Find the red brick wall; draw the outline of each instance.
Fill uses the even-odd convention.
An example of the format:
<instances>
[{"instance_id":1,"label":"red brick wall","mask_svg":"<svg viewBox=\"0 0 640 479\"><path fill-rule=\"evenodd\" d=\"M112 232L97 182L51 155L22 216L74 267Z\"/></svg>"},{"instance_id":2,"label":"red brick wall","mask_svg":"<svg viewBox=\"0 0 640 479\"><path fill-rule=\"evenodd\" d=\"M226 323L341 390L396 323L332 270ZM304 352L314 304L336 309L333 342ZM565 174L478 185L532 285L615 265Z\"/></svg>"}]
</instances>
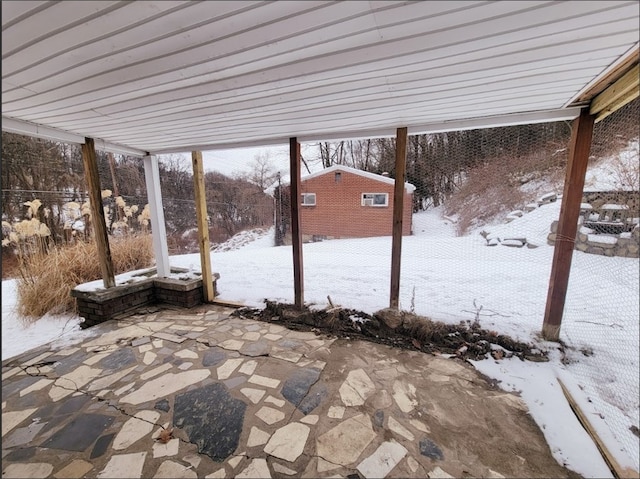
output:
<instances>
[{"instance_id":1,"label":"red brick wall","mask_svg":"<svg viewBox=\"0 0 640 479\"><path fill-rule=\"evenodd\" d=\"M338 238L382 236L392 236L393 202L393 193L394 185L378 181L348 172L342 171L340 181L336 182L334 171L317 177L302 181L301 188L301 193L316 193L316 206L301 206L302 235L317 235ZM388 206L382 207L361 206L361 193L388 193ZM403 235L411 235L412 205L412 194L405 191L403 226Z\"/></svg>"}]
</instances>

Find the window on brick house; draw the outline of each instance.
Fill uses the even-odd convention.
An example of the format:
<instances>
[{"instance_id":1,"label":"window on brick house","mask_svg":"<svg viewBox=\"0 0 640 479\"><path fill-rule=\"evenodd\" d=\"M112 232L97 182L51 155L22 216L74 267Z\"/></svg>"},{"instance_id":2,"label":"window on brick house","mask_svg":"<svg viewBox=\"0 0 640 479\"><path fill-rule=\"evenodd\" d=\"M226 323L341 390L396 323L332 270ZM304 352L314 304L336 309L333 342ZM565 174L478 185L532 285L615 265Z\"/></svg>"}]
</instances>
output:
<instances>
[{"instance_id":1,"label":"window on brick house","mask_svg":"<svg viewBox=\"0 0 640 479\"><path fill-rule=\"evenodd\" d=\"M305 193L301 194L301 205L304 206L315 206L316 204L316 194L314 193Z\"/></svg>"},{"instance_id":2,"label":"window on brick house","mask_svg":"<svg viewBox=\"0 0 640 479\"><path fill-rule=\"evenodd\" d=\"M383 207L388 207L388 193L362 193L361 206Z\"/></svg>"}]
</instances>

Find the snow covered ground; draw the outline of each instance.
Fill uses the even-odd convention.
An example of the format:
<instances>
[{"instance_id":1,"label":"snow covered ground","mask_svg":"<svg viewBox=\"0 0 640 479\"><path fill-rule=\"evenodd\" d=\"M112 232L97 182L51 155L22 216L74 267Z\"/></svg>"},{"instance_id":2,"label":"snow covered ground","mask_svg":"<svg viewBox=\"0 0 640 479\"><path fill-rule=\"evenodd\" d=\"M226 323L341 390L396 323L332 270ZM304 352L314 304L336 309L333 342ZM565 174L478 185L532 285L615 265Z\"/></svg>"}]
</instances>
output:
<instances>
[{"instance_id":1,"label":"snow covered ground","mask_svg":"<svg viewBox=\"0 0 640 479\"><path fill-rule=\"evenodd\" d=\"M550 224L559 216L560 200L525 214L511 223L484 228L491 238L525 237L530 247L487 246L487 242L479 233L455 238L454 224L436 209L414 216L414 236L404 237L402 249L401 308L447 322L471 321L478 317L482 326L530 342L549 352L551 362L533 363L516 360L488 360L473 362L479 371L498 380L505 390L519 391L546 437L557 460L587 477L612 477L606 465L567 405L556 378L560 376L583 407L622 465L638 469L638 439L628 428L639 425L638 399L639 395L639 263L637 259L604 257L575 252L561 336L566 348L540 340L538 334L542 325L553 250L546 242ZM330 296L333 303L371 313L388 305L391 237L372 238L328 241L303 245L305 301L321 308ZM211 259L213 270L221 275L218 285L221 298L261 307L265 298L289 302L294 298L291 246L273 247L273 230L255 232L235 240L235 250L212 252ZM7 358L55 338L67 339L90 333L78 329L78 318L44 318L25 330L11 307L15 302L15 281L2 281L3 326L2 359ZM191 254L170 257L171 266L199 269L199 255Z\"/></svg>"}]
</instances>

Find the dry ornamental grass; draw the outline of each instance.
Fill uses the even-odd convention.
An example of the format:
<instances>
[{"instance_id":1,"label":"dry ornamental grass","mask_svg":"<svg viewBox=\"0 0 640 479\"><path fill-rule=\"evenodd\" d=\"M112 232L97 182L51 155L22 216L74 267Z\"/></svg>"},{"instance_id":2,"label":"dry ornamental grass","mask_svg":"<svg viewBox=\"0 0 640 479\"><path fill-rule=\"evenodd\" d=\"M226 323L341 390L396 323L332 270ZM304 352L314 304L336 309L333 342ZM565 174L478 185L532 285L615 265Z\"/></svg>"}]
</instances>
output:
<instances>
[{"instance_id":1,"label":"dry ornamental grass","mask_svg":"<svg viewBox=\"0 0 640 479\"><path fill-rule=\"evenodd\" d=\"M77 285L102 278L95 243L78 242L74 245L52 248L49 253L39 252L22 258L19 268L18 289L18 313L28 322L33 322L47 313L58 314L75 310L75 301L69 293ZM151 235L129 235L118 238L110 238L110 248L116 274L152 266L154 260Z\"/></svg>"}]
</instances>

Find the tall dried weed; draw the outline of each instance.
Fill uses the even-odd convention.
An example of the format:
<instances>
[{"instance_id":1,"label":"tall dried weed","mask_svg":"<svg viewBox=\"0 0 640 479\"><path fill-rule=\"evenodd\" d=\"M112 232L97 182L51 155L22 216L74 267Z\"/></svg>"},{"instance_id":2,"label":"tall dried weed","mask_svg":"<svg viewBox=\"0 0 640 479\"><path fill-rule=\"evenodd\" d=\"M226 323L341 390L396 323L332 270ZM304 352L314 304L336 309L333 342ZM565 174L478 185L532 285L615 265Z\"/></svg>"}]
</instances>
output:
<instances>
[{"instance_id":1,"label":"tall dried weed","mask_svg":"<svg viewBox=\"0 0 640 479\"><path fill-rule=\"evenodd\" d=\"M78 242L74 245L57 247L46 253L42 252L23 257L20 262L17 290L18 296L17 306L19 315L29 324L48 313L59 314L76 310L75 300L70 295L71 290L79 284L100 279L102 276L98 260L97 248L95 242ZM151 235L129 235L118 238L110 238L110 248L116 274L152 266L154 259Z\"/></svg>"},{"instance_id":2,"label":"tall dried weed","mask_svg":"<svg viewBox=\"0 0 640 479\"><path fill-rule=\"evenodd\" d=\"M458 219L456 226L458 236L465 235L469 230L482 226L488 223L503 220L510 211L521 209L528 203L536 199L540 193L545 193L549 191L538 191L537 185L561 185L562 169L566 161L564 151L557 155L542 152L516 158L508 157L496 158L476 166L470 170L464 183L449 199L445 207L445 214L450 216L457 215Z\"/></svg>"}]
</instances>

